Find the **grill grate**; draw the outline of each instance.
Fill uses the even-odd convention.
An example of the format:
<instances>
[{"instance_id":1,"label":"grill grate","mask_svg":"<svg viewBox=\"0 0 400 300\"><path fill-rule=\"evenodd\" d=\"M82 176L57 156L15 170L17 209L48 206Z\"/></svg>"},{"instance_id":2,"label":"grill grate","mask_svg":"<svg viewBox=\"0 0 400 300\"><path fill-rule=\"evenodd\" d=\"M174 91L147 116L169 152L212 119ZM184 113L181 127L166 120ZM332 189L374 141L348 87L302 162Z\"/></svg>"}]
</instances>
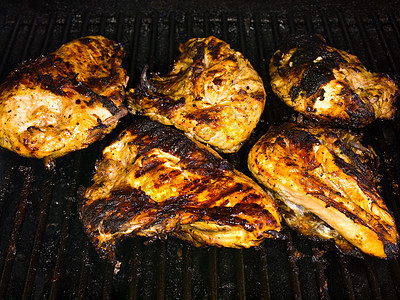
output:
<instances>
[{"instance_id":1,"label":"grill grate","mask_svg":"<svg viewBox=\"0 0 400 300\"><path fill-rule=\"evenodd\" d=\"M343 256L335 252L323 253L317 243L299 238L296 233L286 229L287 241L266 240L259 248L245 250L210 248L198 249L173 238L148 244L144 237L124 241L119 248L121 271L115 276L111 266L98 258L82 231L76 213L77 189L90 183L94 163L101 150L130 121L128 116L114 133L85 150L70 154L57 160L57 168L52 172L46 171L40 161L22 158L0 149L0 298L11 299L109 299L179 299L232 299L290 299L398 299L400 295L400 268L397 260L380 260L369 257L362 259ZM214 35L226 41L248 58L264 80L269 97L263 117L251 140L239 153L226 156L235 166L246 172L246 154L251 144L257 140L270 124L279 124L293 112L273 96L268 84L268 62L280 38L290 31L308 31L322 33L329 43L354 53L372 70L397 73L400 57L400 42L399 17L389 11L370 12L366 11L346 12L330 9L311 11L294 9L290 11L259 11L255 13L207 12L203 13L176 11L170 13L154 11L144 13L125 11L117 14L75 13L48 13L17 16L4 16L0 21L0 80L21 61L54 50L63 43L83 35L102 34L123 44L128 54L124 62L130 77L130 86L137 85L143 65L148 64L151 70L166 73L178 52L177 45L191 37ZM400 125L398 118L392 122L378 122L364 129L365 140L374 147L381 159L381 170L384 199L399 223Z\"/></svg>"}]
</instances>

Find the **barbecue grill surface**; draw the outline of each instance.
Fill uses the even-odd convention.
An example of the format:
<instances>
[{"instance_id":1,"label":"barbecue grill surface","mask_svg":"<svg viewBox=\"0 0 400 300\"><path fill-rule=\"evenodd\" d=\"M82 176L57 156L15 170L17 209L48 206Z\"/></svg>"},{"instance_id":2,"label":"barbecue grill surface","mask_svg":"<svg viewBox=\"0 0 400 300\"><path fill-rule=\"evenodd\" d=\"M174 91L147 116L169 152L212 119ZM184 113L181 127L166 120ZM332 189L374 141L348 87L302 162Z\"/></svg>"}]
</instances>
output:
<instances>
[{"instance_id":1,"label":"barbecue grill surface","mask_svg":"<svg viewBox=\"0 0 400 300\"><path fill-rule=\"evenodd\" d=\"M113 133L88 148L57 159L55 171L47 171L41 161L23 158L0 148L0 299L206 299L400 299L400 268L397 260L381 260L366 256L362 258L348 257L327 246L300 237L289 229L285 229L287 240L266 240L260 247L244 250L221 248L195 248L182 241L173 238L151 241L145 238L136 238L124 241L118 248L118 257L122 263L120 271L114 275L112 266L99 258L83 233L76 209L79 188L90 184L94 165L102 150L134 117L127 116ZM121 43L128 53L123 63L130 77L129 87L139 84L140 73L146 63L151 71L166 74L178 53L178 45L190 38L213 35L224 40L247 57L263 79L268 93L265 112L251 139L237 154L224 155L237 168L249 175L246 165L247 154L250 148L271 124L279 124L293 116L294 112L274 97L269 87L268 62L281 38L288 32L320 32L330 44L357 55L370 70L400 75L400 5L395 1L383 5L378 2L341 1L334 7L326 3L286 1L275 2L231 1L203 1L205 5L201 7L193 1L185 1L183 5L176 1L100 1L81 4L70 2L23 1L5 4L0 20L0 81L22 61L54 50L64 43L84 35L101 34ZM380 157L382 179L382 196L400 225L400 184L400 124L398 113L394 121L379 121L361 130L366 144L372 145Z\"/></svg>"}]
</instances>

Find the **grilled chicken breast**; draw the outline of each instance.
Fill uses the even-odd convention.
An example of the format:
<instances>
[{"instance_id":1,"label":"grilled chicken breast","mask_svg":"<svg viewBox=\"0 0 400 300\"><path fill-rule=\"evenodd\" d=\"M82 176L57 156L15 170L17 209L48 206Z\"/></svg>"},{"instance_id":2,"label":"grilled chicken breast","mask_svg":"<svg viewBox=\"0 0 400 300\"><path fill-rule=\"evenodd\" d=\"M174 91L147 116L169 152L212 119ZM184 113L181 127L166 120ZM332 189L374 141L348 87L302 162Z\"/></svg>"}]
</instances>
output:
<instances>
[{"instance_id":1,"label":"grilled chicken breast","mask_svg":"<svg viewBox=\"0 0 400 300\"><path fill-rule=\"evenodd\" d=\"M117 242L125 238L137 235L151 237L162 237L168 234L184 239L197 246L206 245L213 245L229 247L250 247L259 244L265 237L273 237L280 228L281 219L274 201L259 185L235 169L210 148L190 139L175 129L147 119L138 119L104 150L102 159L98 162L92 185L85 190L79 210L84 229L100 254L115 262L115 247Z\"/></svg>"},{"instance_id":2,"label":"grilled chicken breast","mask_svg":"<svg viewBox=\"0 0 400 300\"><path fill-rule=\"evenodd\" d=\"M117 124L119 119L127 114L127 110L122 103L124 98L124 88L128 79L126 72L120 65L125 54L122 46L102 36L88 36L67 43L52 53L24 62L12 72L8 76L0 87L0 146L27 157L52 159L85 147L109 133Z\"/></svg>"},{"instance_id":3,"label":"grilled chicken breast","mask_svg":"<svg viewBox=\"0 0 400 300\"><path fill-rule=\"evenodd\" d=\"M262 80L246 58L240 53L231 49L227 43L212 36L207 38L192 39L183 44L179 48L181 55L176 61L172 70L164 77L154 74L147 80L145 71L141 85L137 88L130 91L128 97L128 105L132 113L138 113L148 116L152 119L167 125L172 125L186 132L188 136L194 138L211 146L219 152L230 153L238 151L242 145L249 137L259 120L264 108L266 96Z\"/></svg>"},{"instance_id":4,"label":"grilled chicken breast","mask_svg":"<svg viewBox=\"0 0 400 300\"><path fill-rule=\"evenodd\" d=\"M272 90L281 100L298 112L319 122L357 127L361 127L372 122L377 118L388 119L393 117L396 109L394 104L399 93L397 82L387 75L368 72L357 57L346 52L327 45L321 35L301 35L288 37L274 54L271 59L269 68Z\"/></svg>"},{"instance_id":5,"label":"grilled chicken breast","mask_svg":"<svg viewBox=\"0 0 400 300\"><path fill-rule=\"evenodd\" d=\"M396 256L398 252L398 235L394 219L376 189L377 177L375 169L376 157L372 150L361 145L359 137L347 131L336 129L328 129L315 124L297 124L289 122L277 127L272 127L254 146L249 153L248 162L249 169L257 180L273 193L278 200L285 220L289 226L308 236L335 240L337 245L346 252L351 252L351 244L367 254L383 258Z\"/></svg>"}]
</instances>

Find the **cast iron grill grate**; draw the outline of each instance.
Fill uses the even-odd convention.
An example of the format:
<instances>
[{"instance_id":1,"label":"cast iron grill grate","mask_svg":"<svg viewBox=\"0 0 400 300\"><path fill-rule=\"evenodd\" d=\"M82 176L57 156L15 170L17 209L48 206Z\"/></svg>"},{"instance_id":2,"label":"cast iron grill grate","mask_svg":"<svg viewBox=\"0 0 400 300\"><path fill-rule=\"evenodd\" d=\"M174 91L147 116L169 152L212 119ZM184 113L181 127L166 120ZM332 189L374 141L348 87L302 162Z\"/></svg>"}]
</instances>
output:
<instances>
[{"instance_id":1,"label":"cast iron grill grate","mask_svg":"<svg viewBox=\"0 0 400 300\"><path fill-rule=\"evenodd\" d=\"M267 240L257 249L240 250L220 248L197 249L173 238L149 243L144 237L124 241L119 248L121 271L115 275L111 266L98 258L82 231L76 213L77 191L80 185L88 186L93 173L93 166L101 151L131 120L127 117L113 134L86 149L59 159L53 172L46 171L40 161L22 158L0 149L0 299L108 299L190 299L291 299L398 299L400 295L400 268L397 260L380 260L370 257L362 259L343 256L336 252L323 252L318 244L301 238L289 229L284 230L288 238L283 241ZM273 96L268 83L268 62L276 47L277 42L288 32L318 32L325 36L330 44L354 53L372 70L397 74L400 63L400 32L399 17L390 11L372 12L343 12L335 10L307 11L294 10L250 13L151 12L141 13L130 11L113 14L48 13L17 16L3 16L0 20L0 80L20 62L55 49L63 43L84 35L101 34L122 43L128 54L124 62L130 77L130 86L137 85L143 65L148 64L151 71L166 73L178 53L178 45L189 38L214 35L226 41L248 58L264 80L269 96L263 118L249 143L237 154L226 156L236 167L246 172L247 151L270 124L279 124L293 113ZM364 129L365 140L372 145L381 158L383 197L400 223L399 207L400 203L399 117L392 122L378 122Z\"/></svg>"}]
</instances>

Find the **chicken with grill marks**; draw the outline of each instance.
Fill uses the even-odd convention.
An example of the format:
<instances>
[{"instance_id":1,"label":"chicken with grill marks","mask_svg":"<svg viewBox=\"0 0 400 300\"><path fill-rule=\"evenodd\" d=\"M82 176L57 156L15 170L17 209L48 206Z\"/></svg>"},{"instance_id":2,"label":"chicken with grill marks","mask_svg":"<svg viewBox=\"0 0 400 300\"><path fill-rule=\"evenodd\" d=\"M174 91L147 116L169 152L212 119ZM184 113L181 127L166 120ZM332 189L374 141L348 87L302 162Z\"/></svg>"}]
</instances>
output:
<instances>
[{"instance_id":1,"label":"chicken with grill marks","mask_svg":"<svg viewBox=\"0 0 400 300\"><path fill-rule=\"evenodd\" d=\"M223 41L212 36L207 38L199 38L191 39L179 47L181 55L175 63L173 69L166 75L162 77L155 74L148 80L144 70L141 86L131 90L128 95L128 106L133 114L138 113L148 116L152 119L167 125L172 125L185 132L189 137L194 138L211 146L219 152L228 153L236 152L249 137L259 120L264 108L266 96L262 80L246 58L240 53L231 49L229 45Z\"/></svg>"},{"instance_id":2,"label":"chicken with grill marks","mask_svg":"<svg viewBox=\"0 0 400 300\"><path fill-rule=\"evenodd\" d=\"M327 45L322 36L305 34L297 36L289 36L282 43L271 59L269 68L272 90L281 100L298 112L310 118L317 120L322 123L359 127L369 124L378 118L390 119L394 116L396 109L394 105L399 92L397 81L385 74L372 73L367 70L357 57L346 52Z\"/></svg>"},{"instance_id":3,"label":"chicken with grill marks","mask_svg":"<svg viewBox=\"0 0 400 300\"><path fill-rule=\"evenodd\" d=\"M89 36L77 39L63 45L54 52L24 62L8 75L0 87L0 145L25 157L45 158L48 163L53 159L83 148L101 138L115 128L120 118L127 114L127 109L122 103L124 99L124 88L128 79L126 72L121 66L122 60L125 54L122 46L102 36Z\"/></svg>"},{"instance_id":4,"label":"chicken with grill marks","mask_svg":"<svg viewBox=\"0 0 400 300\"><path fill-rule=\"evenodd\" d=\"M210 245L239 248L258 245L264 238L279 236L281 218L274 200L255 182L235 169L225 160L209 147L187 137L174 128L146 119L137 119L113 142L104 149L102 158L97 164L92 186L88 187L83 193L82 201L79 207L79 214L85 231L101 256L107 258L112 262L116 262L115 252L116 244L120 240L138 235L155 238L170 235L186 240L197 246Z\"/></svg>"},{"instance_id":5,"label":"chicken with grill marks","mask_svg":"<svg viewBox=\"0 0 400 300\"><path fill-rule=\"evenodd\" d=\"M357 249L367 254L382 258L392 258L398 255L398 235L394 219L376 188L378 175L376 169L376 157L372 149L361 146L360 137L344 130L325 128L313 123L299 124L289 122L279 126L270 128L251 149L248 159L248 166L254 177L270 191L278 201L284 219L289 226L307 236L323 239L334 240L337 246L346 253L357 254Z\"/></svg>"}]
</instances>

